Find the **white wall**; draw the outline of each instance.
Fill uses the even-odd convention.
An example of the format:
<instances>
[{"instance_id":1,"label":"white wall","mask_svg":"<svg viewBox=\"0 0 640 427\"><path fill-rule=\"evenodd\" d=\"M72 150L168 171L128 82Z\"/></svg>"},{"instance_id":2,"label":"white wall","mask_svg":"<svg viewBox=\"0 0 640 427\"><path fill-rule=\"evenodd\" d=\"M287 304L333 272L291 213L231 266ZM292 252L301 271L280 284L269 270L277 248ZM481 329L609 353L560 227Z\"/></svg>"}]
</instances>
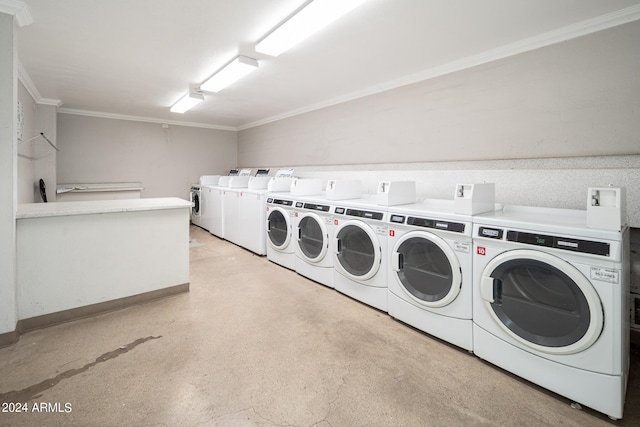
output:
<instances>
[{"instance_id":1,"label":"white wall","mask_svg":"<svg viewBox=\"0 0 640 427\"><path fill-rule=\"evenodd\" d=\"M640 154L640 48L640 20L628 24L468 69L293 117L240 131L238 141L238 158L241 165L283 164L300 165L329 165L508 159Z\"/></svg>"},{"instance_id":2,"label":"white wall","mask_svg":"<svg viewBox=\"0 0 640 427\"><path fill-rule=\"evenodd\" d=\"M16 252L16 224L15 213L17 201L17 156L16 121L17 91L17 43L13 16L0 13L0 198L1 202L0 207L0 343L11 342L11 338L7 339L14 331L17 323Z\"/></svg>"},{"instance_id":3,"label":"white wall","mask_svg":"<svg viewBox=\"0 0 640 427\"><path fill-rule=\"evenodd\" d=\"M420 197L452 198L455 183L496 182L497 200L502 203L585 209L587 187L610 185L627 187L629 225L640 227L640 51L640 22L635 22L469 69L275 122L240 131L238 138L238 161L242 167L294 166L298 176L306 177L362 179L366 191L374 192L379 180L416 180Z\"/></svg>"},{"instance_id":4,"label":"white wall","mask_svg":"<svg viewBox=\"0 0 640 427\"><path fill-rule=\"evenodd\" d=\"M57 151L50 146L43 138L38 138L36 148L34 152L38 160L35 161L34 172L34 183L33 190L35 203L42 201L38 183L39 179L43 179L46 184L46 192L48 201L55 201L56 195L57 167ZM38 104L36 108L36 129L38 133L42 132L55 144L57 144L57 107L53 105Z\"/></svg>"},{"instance_id":5,"label":"white wall","mask_svg":"<svg viewBox=\"0 0 640 427\"><path fill-rule=\"evenodd\" d=\"M44 133L55 145L56 139L56 120L57 114L55 106L38 104L29 93L21 82L18 82L18 99L22 106L24 118L24 126L22 134L22 141L18 141L18 203L26 203L41 202L38 181L42 178L46 182L48 201L55 200L56 170L56 152L39 134Z\"/></svg>"},{"instance_id":6,"label":"white wall","mask_svg":"<svg viewBox=\"0 0 640 427\"><path fill-rule=\"evenodd\" d=\"M237 132L170 125L166 130L161 124L64 114L58 114L57 141L60 151L57 155L57 183L140 182L144 188L141 197L177 197L188 199L191 184L196 183L201 175L225 173L237 166Z\"/></svg>"},{"instance_id":7,"label":"white wall","mask_svg":"<svg viewBox=\"0 0 640 427\"><path fill-rule=\"evenodd\" d=\"M35 157L35 147L40 141L33 140L28 142L28 140L37 135L35 127L36 103L21 83L19 81L18 86L18 100L22 105L24 120L23 136L22 141L18 141L18 196L18 203L30 203L34 202L35 161L21 156Z\"/></svg>"}]
</instances>

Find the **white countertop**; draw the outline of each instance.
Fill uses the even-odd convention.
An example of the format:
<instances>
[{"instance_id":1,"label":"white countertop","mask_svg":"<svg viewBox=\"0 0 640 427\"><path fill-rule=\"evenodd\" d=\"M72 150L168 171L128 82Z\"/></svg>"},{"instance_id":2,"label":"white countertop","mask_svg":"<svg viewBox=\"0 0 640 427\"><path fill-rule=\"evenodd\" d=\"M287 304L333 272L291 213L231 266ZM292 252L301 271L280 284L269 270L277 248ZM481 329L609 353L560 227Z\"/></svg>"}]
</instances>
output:
<instances>
[{"instance_id":1,"label":"white countertop","mask_svg":"<svg viewBox=\"0 0 640 427\"><path fill-rule=\"evenodd\" d=\"M44 217L81 215L141 211L170 209L185 208L191 208L191 202L179 198L171 197L169 198L153 198L131 199L105 200L40 203L19 204L16 215L16 219L22 219Z\"/></svg>"}]
</instances>

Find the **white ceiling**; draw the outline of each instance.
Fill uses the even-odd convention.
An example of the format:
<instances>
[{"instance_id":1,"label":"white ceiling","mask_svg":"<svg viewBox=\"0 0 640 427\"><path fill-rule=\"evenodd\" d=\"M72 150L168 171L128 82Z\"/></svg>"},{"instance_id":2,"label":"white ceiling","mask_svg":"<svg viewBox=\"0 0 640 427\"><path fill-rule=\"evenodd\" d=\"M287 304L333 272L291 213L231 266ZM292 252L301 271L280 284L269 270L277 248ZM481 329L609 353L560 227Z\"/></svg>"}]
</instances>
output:
<instances>
[{"instance_id":1,"label":"white ceiling","mask_svg":"<svg viewBox=\"0 0 640 427\"><path fill-rule=\"evenodd\" d=\"M369 0L333 24L276 58L254 52L255 44L286 17L304 4L307 0L25 0L34 22L18 29L19 59L32 92L43 103L61 100L61 111L173 123L187 123L216 128L240 129L390 88L640 18L640 0ZM260 62L259 70L217 94L207 94L205 102L184 114L171 113L168 108L191 87L195 87L238 54L255 58Z\"/></svg>"}]
</instances>

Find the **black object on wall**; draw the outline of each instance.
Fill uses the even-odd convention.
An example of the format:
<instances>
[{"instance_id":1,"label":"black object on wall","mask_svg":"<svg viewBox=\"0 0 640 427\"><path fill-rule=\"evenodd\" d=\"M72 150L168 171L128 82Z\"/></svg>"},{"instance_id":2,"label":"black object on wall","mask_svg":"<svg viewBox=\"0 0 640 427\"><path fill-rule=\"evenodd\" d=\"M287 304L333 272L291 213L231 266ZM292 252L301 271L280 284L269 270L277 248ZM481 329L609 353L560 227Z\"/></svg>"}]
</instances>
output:
<instances>
[{"instance_id":1,"label":"black object on wall","mask_svg":"<svg viewBox=\"0 0 640 427\"><path fill-rule=\"evenodd\" d=\"M40 179L39 182L40 196L41 194L42 201L46 203L47 201L46 190L45 183L43 179Z\"/></svg>"}]
</instances>

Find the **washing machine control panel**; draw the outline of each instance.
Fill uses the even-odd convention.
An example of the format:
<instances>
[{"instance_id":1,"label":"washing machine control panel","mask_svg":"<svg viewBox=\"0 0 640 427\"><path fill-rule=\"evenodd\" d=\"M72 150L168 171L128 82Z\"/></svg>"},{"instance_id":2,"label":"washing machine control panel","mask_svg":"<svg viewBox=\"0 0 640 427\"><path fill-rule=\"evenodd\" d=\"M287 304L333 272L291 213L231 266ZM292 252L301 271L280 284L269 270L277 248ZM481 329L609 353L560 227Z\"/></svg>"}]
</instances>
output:
<instances>
[{"instance_id":1,"label":"washing machine control panel","mask_svg":"<svg viewBox=\"0 0 640 427\"><path fill-rule=\"evenodd\" d=\"M600 242L566 237L527 232L515 230L506 230L498 228L486 227L478 227L478 237L488 238L502 240L530 245L564 250L603 256L610 256L611 252L610 244L605 242Z\"/></svg>"},{"instance_id":2,"label":"washing machine control panel","mask_svg":"<svg viewBox=\"0 0 640 427\"><path fill-rule=\"evenodd\" d=\"M303 206L298 206L298 204L297 203L296 207L302 207L305 209L323 212L329 212L330 208L330 206L328 205L324 205L312 203L304 203Z\"/></svg>"},{"instance_id":3,"label":"washing machine control panel","mask_svg":"<svg viewBox=\"0 0 640 427\"><path fill-rule=\"evenodd\" d=\"M502 240L504 234L504 230L496 228L482 227L480 227L478 231L478 237L482 237Z\"/></svg>"},{"instance_id":4,"label":"washing machine control panel","mask_svg":"<svg viewBox=\"0 0 640 427\"><path fill-rule=\"evenodd\" d=\"M464 233L465 228L465 224L461 223L438 220L426 218L412 217L407 217L407 224L410 225L422 227L449 231L461 233Z\"/></svg>"},{"instance_id":5,"label":"washing machine control panel","mask_svg":"<svg viewBox=\"0 0 640 427\"><path fill-rule=\"evenodd\" d=\"M335 214L364 218L364 219L383 220L384 218L384 213L380 212L368 211L340 207L336 207L334 211Z\"/></svg>"},{"instance_id":6,"label":"washing machine control panel","mask_svg":"<svg viewBox=\"0 0 640 427\"><path fill-rule=\"evenodd\" d=\"M400 215L395 215L391 214L389 220L390 222L395 223L404 224L405 218L404 216Z\"/></svg>"},{"instance_id":7,"label":"washing machine control panel","mask_svg":"<svg viewBox=\"0 0 640 427\"><path fill-rule=\"evenodd\" d=\"M286 200L269 198L267 199L267 203L286 206L291 206L293 205L293 201L289 200Z\"/></svg>"},{"instance_id":8,"label":"washing machine control panel","mask_svg":"<svg viewBox=\"0 0 640 427\"><path fill-rule=\"evenodd\" d=\"M412 216L406 217L402 215L395 214L391 214L389 218L389 222L401 224L405 224L405 219L407 225L448 231L460 233L464 233L465 229L465 224L463 223L453 222L427 218L413 217Z\"/></svg>"},{"instance_id":9,"label":"washing machine control panel","mask_svg":"<svg viewBox=\"0 0 640 427\"><path fill-rule=\"evenodd\" d=\"M610 243L590 241L579 239L539 234L529 233L518 231L508 230L506 240L509 241L566 250L583 253L606 256L610 256Z\"/></svg>"}]
</instances>

